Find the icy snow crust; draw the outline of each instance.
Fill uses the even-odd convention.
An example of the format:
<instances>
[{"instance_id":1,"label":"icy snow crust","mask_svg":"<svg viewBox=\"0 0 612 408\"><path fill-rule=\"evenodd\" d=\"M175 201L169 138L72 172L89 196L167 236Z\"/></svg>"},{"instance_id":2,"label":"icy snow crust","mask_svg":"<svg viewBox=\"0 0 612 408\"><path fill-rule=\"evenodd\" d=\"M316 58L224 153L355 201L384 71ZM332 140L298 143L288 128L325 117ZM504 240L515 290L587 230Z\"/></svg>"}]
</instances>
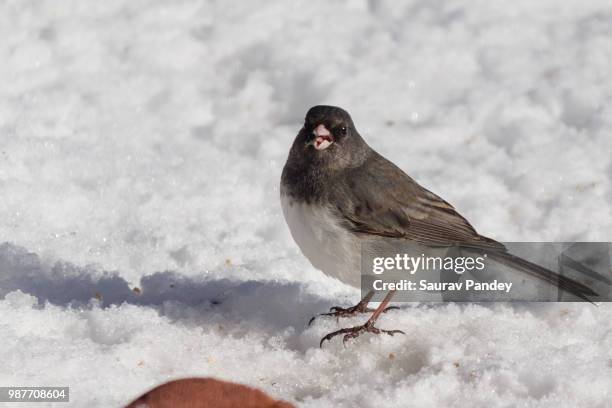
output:
<instances>
[{"instance_id":1,"label":"icy snow crust","mask_svg":"<svg viewBox=\"0 0 612 408\"><path fill-rule=\"evenodd\" d=\"M608 1L522 1L297 2L19 1L0 3L0 243L0 376L0 385L71 385L71 407L118 407L160 381L193 375L211 376L252 385L303 407L361 406L600 407L610 405L612 385L612 307L578 304L408 305L381 318L380 327L406 330L406 336L358 338L345 349L337 339L318 349L318 340L329 331L363 322L366 316L337 322L321 319L307 329L307 319L331 306L354 304L360 294L313 269L292 242L280 211L278 181L290 145L307 108L318 103L338 104L349 110L366 141L428 187L455 205L481 232L499 240L612 240L612 81L612 4Z\"/></svg>"}]
</instances>

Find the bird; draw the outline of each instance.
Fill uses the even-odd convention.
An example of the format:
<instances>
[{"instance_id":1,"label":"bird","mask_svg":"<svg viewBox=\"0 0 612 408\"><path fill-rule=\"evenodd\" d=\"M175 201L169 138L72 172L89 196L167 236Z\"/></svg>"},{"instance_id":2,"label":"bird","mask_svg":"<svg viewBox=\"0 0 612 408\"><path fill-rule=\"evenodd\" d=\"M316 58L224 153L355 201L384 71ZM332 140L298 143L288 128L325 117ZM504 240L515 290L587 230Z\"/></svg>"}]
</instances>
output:
<instances>
[{"instance_id":1,"label":"bird","mask_svg":"<svg viewBox=\"0 0 612 408\"><path fill-rule=\"evenodd\" d=\"M357 130L349 112L337 106L318 105L309 109L290 149L280 180L280 200L284 217L294 240L313 266L328 275L354 287L360 287L360 249L362 244L386 238L397 239L427 247L455 247L477 249L485 252L490 258L519 272L552 284L585 300L597 295L592 289L572 279L511 254L502 243L482 235L449 203L419 184L401 169L369 146ZM349 308L334 307L321 315L341 317L368 312L373 312L365 324L338 330L323 337L319 344L343 334L343 343L364 333L395 335L404 331L379 329L374 325L381 313L391 309L387 307L396 291L390 290L375 310L367 308L375 292L369 291L360 302Z\"/></svg>"}]
</instances>

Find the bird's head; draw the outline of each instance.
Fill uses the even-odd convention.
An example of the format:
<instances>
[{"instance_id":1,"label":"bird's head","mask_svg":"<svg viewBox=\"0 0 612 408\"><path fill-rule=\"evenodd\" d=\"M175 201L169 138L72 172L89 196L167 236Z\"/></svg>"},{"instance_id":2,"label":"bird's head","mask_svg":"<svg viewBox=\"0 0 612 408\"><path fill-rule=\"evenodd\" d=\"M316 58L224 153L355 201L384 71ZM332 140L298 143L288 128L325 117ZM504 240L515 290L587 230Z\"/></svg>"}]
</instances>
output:
<instances>
[{"instance_id":1,"label":"bird's head","mask_svg":"<svg viewBox=\"0 0 612 408\"><path fill-rule=\"evenodd\" d=\"M303 160L311 165L339 169L356 165L365 154L368 148L356 129L350 115L344 109L333 106L319 105L310 108L306 115L304 124L297 136L293 149L295 154L301 156Z\"/></svg>"}]
</instances>

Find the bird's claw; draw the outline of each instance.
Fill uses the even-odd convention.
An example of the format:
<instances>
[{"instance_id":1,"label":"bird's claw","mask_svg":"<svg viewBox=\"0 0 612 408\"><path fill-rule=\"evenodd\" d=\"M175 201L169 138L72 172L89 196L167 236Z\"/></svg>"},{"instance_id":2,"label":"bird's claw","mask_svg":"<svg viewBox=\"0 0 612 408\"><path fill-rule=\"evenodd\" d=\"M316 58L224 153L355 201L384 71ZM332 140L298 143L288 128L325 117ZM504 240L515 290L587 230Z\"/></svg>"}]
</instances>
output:
<instances>
[{"instance_id":1,"label":"bird's claw","mask_svg":"<svg viewBox=\"0 0 612 408\"><path fill-rule=\"evenodd\" d=\"M397 306L390 306L388 307L384 309L383 309L382 313L385 313L391 310L397 310L401 309Z\"/></svg>"},{"instance_id":2,"label":"bird's claw","mask_svg":"<svg viewBox=\"0 0 612 408\"><path fill-rule=\"evenodd\" d=\"M336 317L336 321L341 317L350 317L362 313L367 313L374 312L374 309L368 308L359 304L353 307L345 308L339 307L337 306L331 307L329 313L322 313L314 316L309 320L308 325L309 327L317 317L326 316L331 316ZM399 309L399 307L395 306L391 306L384 309L383 314L390 310Z\"/></svg>"},{"instance_id":3,"label":"bird's claw","mask_svg":"<svg viewBox=\"0 0 612 408\"><path fill-rule=\"evenodd\" d=\"M329 313L322 313L314 316L309 320L308 326L310 326L314 320L318 317L325 316L334 316L337 320L341 317L349 317L361 313L371 312L373 310L359 304L353 307L345 308L339 307L337 306L331 307Z\"/></svg>"},{"instance_id":4,"label":"bird's claw","mask_svg":"<svg viewBox=\"0 0 612 408\"><path fill-rule=\"evenodd\" d=\"M328 312L322 315L331 315L348 316L353 315L359 313L363 313L372 311L372 309L366 307L362 307L359 305L347 308L343 308L338 306L331 307Z\"/></svg>"},{"instance_id":5,"label":"bird's claw","mask_svg":"<svg viewBox=\"0 0 612 408\"><path fill-rule=\"evenodd\" d=\"M377 328L373 324L368 322L363 325L354 327L341 329L334 332L328 334L321 339L320 344L321 348L325 340L327 341L338 335L344 334L343 339L343 345L345 345L348 340L356 338L363 333L379 334L383 333L387 334L391 336L398 333L405 334L402 330L386 330Z\"/></svg>"}]
</instances>

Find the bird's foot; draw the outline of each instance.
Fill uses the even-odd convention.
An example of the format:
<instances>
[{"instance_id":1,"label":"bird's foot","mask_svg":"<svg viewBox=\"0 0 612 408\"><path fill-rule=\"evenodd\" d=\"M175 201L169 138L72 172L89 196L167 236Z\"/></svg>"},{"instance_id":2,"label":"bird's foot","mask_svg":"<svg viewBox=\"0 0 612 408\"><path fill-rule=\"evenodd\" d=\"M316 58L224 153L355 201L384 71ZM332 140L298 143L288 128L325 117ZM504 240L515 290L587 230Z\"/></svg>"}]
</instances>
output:
<instances>
[{"instance_id":1,"label":"bird's foot","mask_svg":"<svg viewBox=\"0 0 612 408\"><path fill-rule=\"evenodd\" d=\"M406 334L400 330L386 330L380 329L374 326L374 322L369 321L362 325L353 327L341 329L334 332L328 334L321 339L320 344L321 348L324 342L325 341L330 340L334 337L339 335L344 334L343 339L343 345L345 345L348 340L356 338L363 333L367 333L378 334L384 333L392 336L397 333Z\"/></svg>"},{"instance_id":2,"label":"bird's foot","mask_svg":"<svg viewBox=\"0 0 612 408\"><path fill-rule=\"evenodd\" d=\"M363 313L373 312L375 309L368 308L367 304L363 304L361 302L356 305L348 308L344 308L336 306L330 308L330 311L327 313L322 313L318 315L312 317L308 323L308 327L312 324L317 317L326 316L331 316L336 317L336 321L341 317L351 317ZM399 309L399 307L391 306L383 310L383 313L395 309Z\"/></svg>"}]
</instances>

